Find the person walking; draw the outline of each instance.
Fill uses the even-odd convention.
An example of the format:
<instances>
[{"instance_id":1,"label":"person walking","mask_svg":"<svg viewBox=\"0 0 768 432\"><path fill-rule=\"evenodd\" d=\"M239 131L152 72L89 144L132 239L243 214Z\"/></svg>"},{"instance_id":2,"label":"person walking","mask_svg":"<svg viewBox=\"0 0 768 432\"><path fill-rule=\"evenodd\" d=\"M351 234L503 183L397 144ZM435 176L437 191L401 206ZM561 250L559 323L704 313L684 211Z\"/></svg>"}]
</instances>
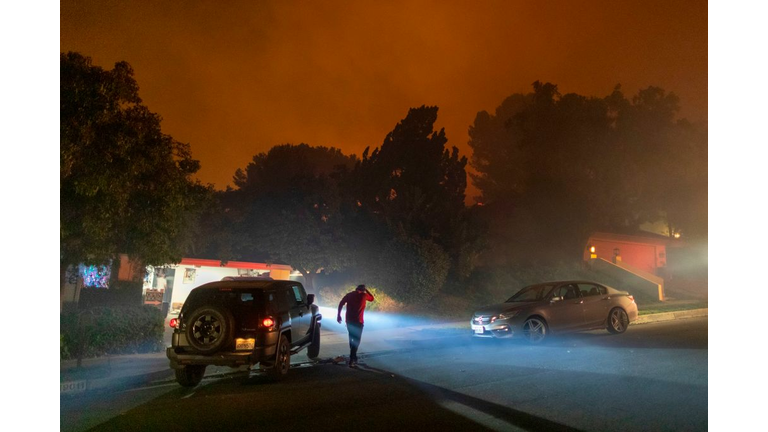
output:
<instances>
[{"instance_id":1,"label":"person walking","mask_svg":"<svg viewBox=\"0 0 768 432\"><path fill-rule=\"evenodd\" d=\"M346 304L346 323L349 335L350 354L349 367L357 367L357 353L361 340L364 324L364 313L366 302L370 302L374 301L374 296L367 290L366 286L361 284L353 291L345 295L339 303L337 317L337 322L341 324L341 313L342 309Z\"/></svg>"}]
</instances>

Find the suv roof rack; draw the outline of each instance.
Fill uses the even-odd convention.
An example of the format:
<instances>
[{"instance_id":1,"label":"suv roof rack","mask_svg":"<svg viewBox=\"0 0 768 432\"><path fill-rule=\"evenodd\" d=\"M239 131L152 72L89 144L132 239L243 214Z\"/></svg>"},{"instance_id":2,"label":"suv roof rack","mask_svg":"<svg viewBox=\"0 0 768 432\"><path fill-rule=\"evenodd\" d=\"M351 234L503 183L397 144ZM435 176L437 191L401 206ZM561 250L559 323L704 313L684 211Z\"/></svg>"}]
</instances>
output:
<instances>
[{"instance_id":1,"label":"suv roof rack","mask_svg":"<svg viewBox=\"0 0 768 432\"><path fill-rule=\"evenodd\" d=\"M274 280L273 278L266 276L260 276L256 277L250 276L227 276L223 278L222 277L221 281L266 281Z\"/></svg>"}]
</instances>

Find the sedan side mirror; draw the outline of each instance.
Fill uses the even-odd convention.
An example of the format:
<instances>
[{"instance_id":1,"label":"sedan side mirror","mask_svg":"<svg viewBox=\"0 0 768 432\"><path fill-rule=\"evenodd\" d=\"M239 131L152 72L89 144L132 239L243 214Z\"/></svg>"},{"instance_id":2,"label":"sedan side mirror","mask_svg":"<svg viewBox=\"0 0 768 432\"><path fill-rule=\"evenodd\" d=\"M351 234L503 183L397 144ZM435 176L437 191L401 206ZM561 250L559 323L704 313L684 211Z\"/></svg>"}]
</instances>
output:
<instances>
[{"instance_id":1,"label":"sedan side mirror","mask_svg":"<svg viewBox=\"0 0 768 432\"><path fill-rule=\"evenodd\" d=\"M307 304L309 305L313 304L315 299L315 295L313 294L308 294L307 297Z\"/></svg>"}]
</instances>

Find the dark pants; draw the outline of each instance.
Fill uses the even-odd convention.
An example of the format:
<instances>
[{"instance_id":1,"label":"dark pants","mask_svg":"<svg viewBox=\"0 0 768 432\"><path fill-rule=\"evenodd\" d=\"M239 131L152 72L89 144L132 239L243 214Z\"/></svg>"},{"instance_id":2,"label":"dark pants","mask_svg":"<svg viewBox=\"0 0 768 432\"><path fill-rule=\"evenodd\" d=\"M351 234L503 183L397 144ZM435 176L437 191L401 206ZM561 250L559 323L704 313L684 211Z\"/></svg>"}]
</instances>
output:
<instances>
[{"instance_id":1,"label":"dark pants","mask_svg":"<svg viewBox=\"0 0 768 432\"><path fill-rule=\"evenodd\" d=\"M349 334L350 354L350 361L357 361L357 353L361 340L364 325L360 323L348 322L347 326Z\"/></svg>"}]
</instances>

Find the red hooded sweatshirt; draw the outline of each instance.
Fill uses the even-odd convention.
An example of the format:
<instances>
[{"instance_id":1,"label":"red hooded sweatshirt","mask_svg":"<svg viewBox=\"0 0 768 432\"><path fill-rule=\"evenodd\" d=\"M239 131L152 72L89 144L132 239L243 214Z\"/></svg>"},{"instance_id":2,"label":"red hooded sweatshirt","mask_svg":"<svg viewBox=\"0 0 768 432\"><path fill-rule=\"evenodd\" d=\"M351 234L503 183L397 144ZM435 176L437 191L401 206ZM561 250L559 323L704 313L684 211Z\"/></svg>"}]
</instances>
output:
<instances>
[{"instance_id":1,"label":"red hooded sweatshirt","mask_svg":"<svg viewBox=\"0 0 768 432\"><path fill-rule=\"evenodd\" d=\"M345 304L347 305L346 314L346 323L355 323L364 324L364 313L366 302L370 302L374 301L374 296L367 292L355 290L345 295L339 303L338 312L338 316L341 316L341 311Z\"/></svg>"}]
</instances>

